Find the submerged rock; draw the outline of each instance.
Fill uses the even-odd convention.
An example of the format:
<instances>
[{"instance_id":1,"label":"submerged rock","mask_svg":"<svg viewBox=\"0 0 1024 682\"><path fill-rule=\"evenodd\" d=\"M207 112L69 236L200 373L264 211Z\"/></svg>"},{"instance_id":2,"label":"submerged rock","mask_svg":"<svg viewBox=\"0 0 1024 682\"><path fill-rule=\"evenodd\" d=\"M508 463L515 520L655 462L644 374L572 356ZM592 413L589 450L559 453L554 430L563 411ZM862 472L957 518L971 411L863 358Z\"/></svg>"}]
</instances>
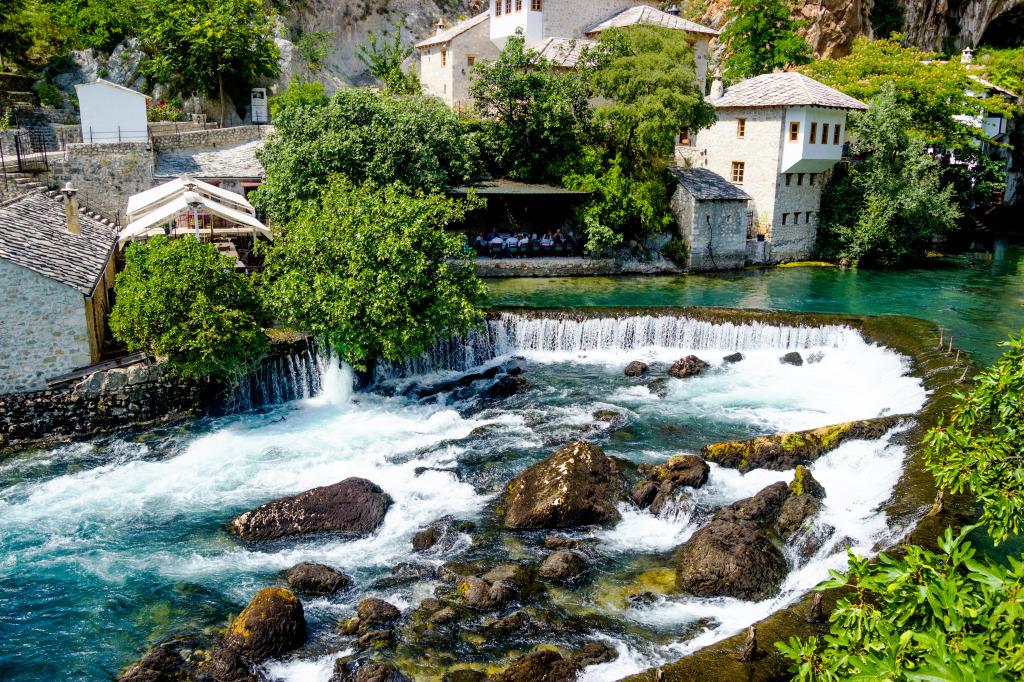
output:
<instances>
[{"instance_id":1,"label":"submerged rock","mask_svg":"<svg viewBox=\"0 0 1024 682\"><path fill-rule=\"evenodd\" d=\"M301 563L294 566L287 571L285 577L289 587L295 592L302 594L320 596L331 596L344 589L350 584L351 579L335 569L321 564Z\"/></svg>"},{"instance_id":2,"label":"submerged rock","mask_svg":"<svg viewBox=\"0 0 1024 682\"><path fill-rule=\"evenodd\" d=\"M306 638L306 625L302 604L291 591L277 586L261 589L250 603L229 626L222 643L224 647L250 660L258 661L279 656L302 645Z\"/></svg>"},{"instance_id":3,"label":"submerged rock","mask_svg":"<svg viewBox=\"0 0 1024 682\"><path fill-rule=\"evenodd\" d=\"M571 682L577 678L577 667L569 661L565 661L558 652L547 650L541 650L524 655L513 663L501 673L492 677L492 682Z\"/></svg>"},{"instance_id":4,"label":"submerged rock","mask_svg":"<svg viewBox=\"0 0 1024 682\"><path fill-rule=\"evenodd\" d=\"M748 440L722 443L704 446L700 452L704 458L726 468L734 468L744 473L757 468L781 471L792 469L798 465L811 462L849 440L871 440L879 438L901 421L902 417L893 416L843 423L804 431L763 436Z\"/></svg>"},{"instance_id":5,"label":"submerged rock","mask_svg":"<svg viewBox=\"0 0 1024 682\"><path fill-rule=\"evenodd\" d=\"M615 506L615 485L618 475L615 463L600 448L585 441L577 441L562 448L518 475L509 485L502 499L503 521L505 527L513 529L548 528L570 528L593 524L602 524L618 520L620 516Z\"/></svg>"},{"instance_id":6,"label":"submerged rock","mask_svg":"<svg viewBox=\"0 0 1024 682\"><path fill-rule=\"evenodd\" d=\"M574 552L561 550L551 554L542 562L539 570L541 576L555 582L566 583L573 582L584 576L587 571L587 565L583 558Z\"/></svg>"},{"instance_id":7,"label":"submerged rock","mask_svg":"<svg viewBox=\"0 0 1024 682\"><path fill-rule=\"evenodd\" d=\"M732 354L727 355L722 358L724 362L729 363L735 363L743 361L745 357L741 352L737 352Z\"/></svg>"},{"instance_id":8,"label":"submerged rock","mask_svg":"<svg viewBox=\"0 0 1024 682\"><path fill-rule=\"evenodd\" d=\"M268 540L291 535L321 532L348 532L364 534L372 532L382 524L386 513L391 503L390 497L377 485L365 479L352 477L332 485L312 489L295 496L276 499L241 515L231 522L231 530L244 540Z\"/></svg>"},{"instance_id":9,"label":"submerged rock","mask_svg":"<svg viewBox=\"0 0 1024 682\"><path fill-rule=\"evenodd\" d=\"M526 378L520 374L514 376L510 375L506 375L497 380L494 384L487 389L488 396L493 399L499 399L511 397L527 385Z\"/></svg>"},{"instance_id":10,"label":"submerged rock","mask_svg":"<svg viewBox=\"0 0 1024 682\"><path fill-rule=\"evenodd\" d=\"M411 541L415 551L423 551L439 545L441 549L447 550L454 546L460 533L472 531L476 526L471 522L457 521L449 514L430 523L427 528L416 534Z\"/></svg>"},{"instance_id":11,"label":"submerged rock","mask_svg":"<svg viewBox=\"0 0 1024 682\"><path fill-rule=\"evenodd\" d=\"M521 566L513 564L506 564L498 566L483 574L481 578L489 584L501 582L514 587L519 590L523 590L530 586L533 580L528 570Z\"/></svg>"},{"instance_id":12,"label":"submerged rock","mask_svg":"<svg viewBox=\"0 0 1024 682\"><path fill-rule=\"evenodd\" d=\"M573 653L571 660L578 668L609 662L618 658L618 652L603 642L592 642L585 645L577 651Z\"/></svg>"},{"instance_id":13,"label":"submerged rock","mask_svg":"<svg viewBox=\"0 0 1024 682\"><path fill-rule=\"evenodd\" d=\"M450 607L445 607L435 612L429 617L428 621L433 624L443 624L457 620L458 616L453 608L449 606Z\"/></svg>"},{"instance_id":14,"label":"submerged rock","mask_svg":"<svg viewBox=\"0 0 1024 682\"><path fill-rule=\"evenodd\" d=\"M780 364L787 364L797 366L802 366L804 363L803 359L800 353L796 352L789 352L780 358Z\"/></svg>"},{"instance_id":15,"label":"submerged rock","mask_svg":"<svg viewBox=\"0 0 1024 682\"><path fill-rule=\"evenodd\" d=\"M693 355L689 355L684 358L677 360L667 372L671 376L678 378L686 378L699 375L711 366L709 364Z\"/></svg>"},{"instance_id":16,"label":"submerged rock","mask_svg":"<svg viewBox=\"0 0 1024 682\"><path fill-rule=\"evenodd\" d=\"M638 377L645 374L650 370L647 364L640 361L631 361L624 371L625 376L632 377Z\"/></svg>"},{"instance_id":17,"label":"submerged rock","mask_svg":"<svg viewBox=\"0 0 1024 682\"><path fill-rule=\"evenodd\" d=\"M787 568L786 559L764 534L745 524L723 520L713 520L710 524L700 529L678 550L674 560L677 564L676 583L678 589L700 597L728 596L751 600L762 600L773 595L786 576Z\"/></svg>"},{"instance_id":18,"label":"submerged rock","mask_svg":"<svg viewBox=\"0 0 1024 682\"><path fill-rule=\"evenodd\" d=\"M329 682L407 682L407 678L402 675L393 668L385 664L368 661L354 661L347 659L338 659L335 663L335 670Z\"/></svg>"},{"instance_id":19,"label":"submerged rock","mask_svg":"<svg viewBox=\"0 0 1024 682\"><path fill-rule=\"evenodd\" d=\"M447 671L441 678L441 682L485 682L487 675L479 671L462 669L464 670Z\"/></svg>"},{"instance_id":20,"label":"submerged rock","mask_svg":"<svg viewBox=\"0 0 1024 682\"><path fill-rule=\"evenodd\" d=\"M577 541L567 537L551 535L544 538L542 545L544 548L553 550L568 549L573 549L578 545Z\"/></svg>"}]
</instances>

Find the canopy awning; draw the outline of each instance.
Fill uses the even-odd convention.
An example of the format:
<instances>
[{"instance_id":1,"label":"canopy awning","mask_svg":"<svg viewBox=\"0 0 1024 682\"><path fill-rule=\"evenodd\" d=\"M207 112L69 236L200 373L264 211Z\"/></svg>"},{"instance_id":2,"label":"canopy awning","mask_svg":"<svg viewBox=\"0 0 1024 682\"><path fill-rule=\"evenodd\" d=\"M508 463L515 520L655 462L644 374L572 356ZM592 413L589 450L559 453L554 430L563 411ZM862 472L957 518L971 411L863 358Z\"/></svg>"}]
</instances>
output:
<instances>
[{"instance_id":1,"label":"canopy awning","mask_svg":"<svg viewBox=\"0 0 1024 682\"><path fill-rule=\"evenodd\" d=\"M206 197L230 204L235 208L250 214L256 213L254 207L241 195L192 178L181 177L131 196L128 201L126 216L129 222L141 214L149 212L172 200L177 195L181 195L189 189L186 185L191 184L193 190Z\"/></svg>"},{"instance_id":2,"label":"canopy awning","mask_svg":"<svg viewBox=\"0 0 1024 682\"><path fill-rule=\"evenodd\" d=\"M162 226L182 214L187 214L191 208L183 197L178 197L141 216L129 223L119 236L119 245L134 238L152 236L163 233ZM254 235L261 235L273 241L272 233L263 223L253 216L236 210L200 195L203 199L198 208L199 211L215 215L252 231Z\"/></svg>"}]
</instances>

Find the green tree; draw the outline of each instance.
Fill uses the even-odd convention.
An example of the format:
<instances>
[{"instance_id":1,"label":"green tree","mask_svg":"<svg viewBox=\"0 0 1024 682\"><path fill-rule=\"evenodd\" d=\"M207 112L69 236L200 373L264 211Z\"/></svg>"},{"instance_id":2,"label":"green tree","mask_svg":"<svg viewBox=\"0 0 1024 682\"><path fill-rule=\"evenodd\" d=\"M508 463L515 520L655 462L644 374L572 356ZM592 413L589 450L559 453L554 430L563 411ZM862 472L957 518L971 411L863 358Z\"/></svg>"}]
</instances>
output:
<instances>
[{"instance_id":1,"label":"green tree","mask_svg":"<svg viewBox=\"0 0 1024 682\"><path fill-rule=\"evenodd\" d=\"M727 51L725 76L731 81L773 72L777 69L786 69L806 64L811 61L811 51L807 43L796 31L807 23L790 19L791 9L788 0L731 0L726 12L728 22L720 37Z\"/></svg>"},{"instance_id":2,"label":"green tree","mask_svg":"<svg viewBox=\"0 0 1024 682\"><path fill-rule=\"evenodd\" d=\"M468 180L476 169L479 155L476 142L466 131L454 112L439 101L419 95L398 97L363 89L340 89L326 106L289 106L275 112L275 132L257 155L265 167L265 181L255 195L256 204L279 222L288 222L301 212L304 202L317 199L326 187L331 176L341 173L357 185L369 180L379 186L400 182L412 188L437 189Z\"/></svg>"},{"instance_id":3,"label":"green tree","mask_svg":"<svg viewBox=\"0 0 1024 682\"><path fill-rule=\"evenodd\" d=\"M218 95L220 102L220 119L223 126L225 118L225 76L231 93L244 93L257 78L277 75L279 53L274 41L273 22L261 0L184 0L180 2L157 1L149 3L143 30L154 54L144 67L148 74L160 81L167 82L177 81L207 96Z\"/></svg>"},{"instance_id":4,"label":"green tree","mask_svg":"<svg viewBox=\"0 0 1024 682\"><path fill-rule=\"evenodd\" d=\"M528 181L554 181L560 177L566 165L572 163L581 154L583 138L591 121L591 108L588 100L591 92L586 70L559 73L550 61L539 56L536 51L526 48L522 30L509 37L497 60L477 64L473 69L474 79L469 90L477 110L489 118L488 137L500 174Z\"/></svg>"},{"instance_id":5,"label":"green tree","mask_svg":"<svg viewBox=\"0 0 1024 682\"><path fill-rule=\"evenodd\" d=\"M978 680L1011 682L1024 676L1024 561L1009 558L1009 567L974 559L975 551L965 539L970 526L955 538L950 530L938 541L942 552L934 553L915 546L907 547L905 558L899 559L880 554L876 563L850 554L848 574L831 573L832 579L817 589L846 588L847 592L830 615L830 634L801 641L795 638L775 645L795 664L790 670L798 682L830 682L842 680L882 680L889 682L960 681Z\"/></svg>"},{"instance_id":6,"label":"green tree","mask_svg":"<svg viewBox=\"0 0 1024 682\"><path fill-rule=\"evenodd\" d=\"M1024 336L1012 337L1003 345L1008 348L999 362L975 377L976 386L969 394L957 394L958 403L950 413L947 421L941 421L927 436L926 461L940 488L956 493L967 490L978 498L982 512L981 521L995 540L1002 543L1010 534L1019 534L1024 528L1024 403Z\"/></svg>"},{"instance_id":7,"label":"green tree","mask_svg":"<svg viewBox=\"0 0 1024 682\"><path fill-rule=\"evenodd\" d=\"M486 290L474 273L469 257L463 253L462 235L445 233L446 227L463 219L466 212L482 204L473 195L464 201L449 199L438 193L412 192L400 184L378 189L368 183L358 187L344 177L335 176L320 201L307 203L305 210L272 245L267 256L267 274L270 278L269 301L280 318L306 331L326 338L343 359L360 369L367 369L378 358L395 361L421 354L436 338L469 330Z\"/></svg>"},{"instance_id":8,"label":"green tree","mask_svg":"<svg viewBox=\"0 0 1024 682\"><path fill-rule=\"evenodd\" d=\"M819 249L826 258L847 258L856 263L878 266L898 266L921 257L936 236L952 230L961 214L953 199L951 186L940 188L938 164L926 153L923 140L911 133L911 113L898 100L892 88L888 88L872 102L868 111L854 116L851 122L852 133L869 155L865 163L854 165L848 172L838 169L823 193L819 222Z\"/></svg>"},{"instance_id":9,"label":"green tree","mask_svg":"<svg viewBox=\"0 0 1024 682\"><path fill-rule=\"evenodd\" d=\"M117 277L115 286L116 300L109 322L114 337L127 345L130 351L147 351L159 356L166 355L172 368L186 378L211 379L229 383L257 365L268 353L269 343L260 326L266 322L260 299L249 278L233 271L233 262L210 245L202 245L189 236L172 241L158 235L145 243L130 244L126 252L126 267Z\"/></svg>"},{"instance_id":10,"label":"green tree","mask_svg":"<svg viewBox=\"0 0 1024 682\"><path fill-rule=\"evenodd\" d=\"M285 109L292 108L310 107L315 110L326 107L330 101L322 83L314 81L305 83L295 75L284 91L280 94L270 98L269 103L270 113L275 122L278 117Z\"/></svg>"},{"instance_id":11,"label":"green tree","mask_svg":"<svg viewBox=\"0 0 1024 682\"><path fill-rule=\"evenodd\" d=\"M896 0L875 0L870 11L869 16L873 32L875 38L889 38L893 33L897 33L902 30L905 22L904 12Z\"/></svg>"},{"instance_id":12,"label":"green tree","mask_svg":"<svg viewBox=\"0 0 1024 682\"><path fill-rule=\"evenodd\" d=\"M1024 92L1024 47L1009 49L1000 49L988 47L979 49L975 54L974 63L982 67L986 79L999 86L1009 90L1018 96L1018 103Z\"/></svg>"},{"instance_id":13,"label":"green tree","mask_svg":"<svg viewBox=\"0 0 1024 682\"><path fill-rule=\"evenodd\" d=\"M372 75L383 83L388 91L395 94L419 94L421 90L418 78L415 72L406 73L403 69L403 64L412 54L415 48L402 44L401 33L404 27L404 19L393 26L391 30L385 29L367 36L366 44L357 46L356 55Z\"/></svg>"},{"instance_id":14,"label":"green tree","mask_svg":"<svg viewBox=\"0 0 1024 682\"><path fill-rule=\"evenodd\" d=\"M326 59L331 50L334 34L330 31L317 31L303 34L298 42L297 49L308 69L314 74L318 73L325 68Z\"/></svg>"}]
</instances>

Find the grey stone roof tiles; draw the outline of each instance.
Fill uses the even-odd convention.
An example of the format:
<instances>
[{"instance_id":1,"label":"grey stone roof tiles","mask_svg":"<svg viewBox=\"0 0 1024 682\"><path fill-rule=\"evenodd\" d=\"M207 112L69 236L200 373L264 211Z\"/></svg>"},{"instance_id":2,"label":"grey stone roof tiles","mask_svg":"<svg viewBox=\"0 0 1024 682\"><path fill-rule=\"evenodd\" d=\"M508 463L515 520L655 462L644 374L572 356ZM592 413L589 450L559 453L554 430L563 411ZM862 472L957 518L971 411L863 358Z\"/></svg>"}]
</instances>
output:
<instances>
[{"instance_id":1,"label":"grey stone roof tiles","mask_svg":"<svg viewBox=\"0 0 1024 682\"><path fill-rule=\"evenodd\" d=\"M584 47L592 46L596 42L588 39L570 39L553 37L545 40L538 44L535 48L541 57L548 59L557 67L566 68L574 68L578 63Z\"/></svg>"},{"instance_id":2,"label":"grey stone roof tiles","mask_svg":"<svg viewBox=\"0 0 1024 682\"><path fill-rule=\"evenodd\" d=\"M866 110L868 105L858 100L800 73L798 72L764 74L736 83L725 90L723 96L716 100L708 100L717 108L780 107L809 106L827 108Z\"/></svg>"},{"instance_id":3,"label":"grey stone roof tiles","mask_svg":"<svg viewBox=\"0 0 1024 682\"><path fill-rule=\"evenodd\" d=\"M750 200L751 198L747 193L718 174L706 168L693 168L673 167L668 170L677 180L679 185L693 197L700 200Z\"/></svg>"},{"instance_id":4,"label":"grey stone roof tiles","mask_svg":"<svg viewBox=\"0 0 1024 682\"><path fill-rule=\"evenodd\" d=\"M415 47L420 49L449 42L456 37L476 26L491 18L489 9L476 16L438 33L416 44Z\"/></svg>"},{"instance_id":5,"label":"grey stone roof tiles","mask_svg":"<svg viewBox=\"0 0 1024 682\"><path fill-rule=\"evenodd\" d=\"M39 192L32 192L0 204L0 258L31 270L75 289L87 296L91 295L108 262L118 237L111 227L80 212L81 235L67 232L65 211L62 197L52 198Z\"/></svg>"},{"instance_id":6,"label":"grey stone roof tiles","mask_svg":"<svg viewBox=\"0 0 1024 682\"><path fill-rule=\"evenodd\" d=\"M712 36L718 36L719 32L706 26L648 6L635 6L625 10L587 30L586 35L590 36L614 27L619 28L643 24L649 24L667 27L671 29Z\"/></svg>"},{"instance_id":7,"label":"grey stone roof tiles","mask_svg":"<svg viewBox=\"0 0 1024 682\"><path fill-rule=\"evenodd\" d=\"M153 176L158 179L176 178L187 173L198 179L262 179L264 175L264 168L254 154L265 145L263 139L214 149L196 150L184 150L169 152L158 152Z\"/></svg>"}]
</instances>

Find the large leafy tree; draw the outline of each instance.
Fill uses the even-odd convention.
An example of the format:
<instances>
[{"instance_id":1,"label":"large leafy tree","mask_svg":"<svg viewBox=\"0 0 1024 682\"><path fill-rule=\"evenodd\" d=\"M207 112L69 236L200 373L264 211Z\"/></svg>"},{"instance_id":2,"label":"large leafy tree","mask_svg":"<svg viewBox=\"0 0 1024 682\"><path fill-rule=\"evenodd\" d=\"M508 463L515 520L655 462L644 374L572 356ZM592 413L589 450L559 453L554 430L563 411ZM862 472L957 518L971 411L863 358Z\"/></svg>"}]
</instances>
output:
<instances>
[{"instance_id":1,"label":"large leafy tree","mask_svg":"<svg viewBox=\"0 0 1024 682\"><path fill-rule=\"evenodd\" d=\"M269 343L261 328L266 321L259 296L248 277L234 272L232 260L222 255L211 245L203 245L190 237L170 241L161 235L142 243L130 244L126 252L126 267L117 277L115 286L116 300L109 322L114 337L126 344L131 351L147 351L159 356L167 356L170 366L187 378L208 378L229 383L256 365L269 351Z\"/></svg>"},{"instance_id":2,"label":"large leafy tree","mask_svg":"<svg viewBox=\"0 0 1024 682\"><path fill-rule=\"evenodd\" d=\"M469 91L479 112L489 120L488 137L499 171L511 177L531 181L557 180L565 163L577 158L582 148L581 140L591 121L590 92L586 69L560 73L551 62L525 46L525 38L520 30L508 39L499 57L491 62L482 62L473 69L474 79Z\"/></svg>"},{"instance_id":3,"label":"large leafy tree","mask_svg":"<svg viewBox=\"0 0 1024 682\"><path fill-rule=\"evenodd\" d=\"M810 47L797 31L807 23L790 19L790 6L787 0L731 0L726 12L728 22L720 37L727 50L725 77L733 81L806 64L811 61Z\"/></svg>"},{"instance_id":4,"label":"large leafy tree","mask_svg":"<svg viewBox=\"0 0 1024 682\"><path fill-rule=\"evenodd\" d=\"M413 192L398 184L379 189L368 183L358 187L345 177L335 176L319 201L307 203L304 211L275 242L267 255L267 271L270 281L268 299L279 317L310 333L326 338L341 357L357 368L366 369L378 358L395 361L420 354L439 336L464 332L471 327L486 292L462 247L464 239L444 228L463 219L467 211L480 205L479 199L452 200L439 193Z\"/></svg>"},{"instance_id":5,"label":"large leafy tree","mask_svg":"<svg viewBox=\"0 0 1024 682\"><path fill-rule=\"evenodd\" d=\"M420 92L418 77L414 71L406 73L403 69L403 64L412 54L415 48L402 42L401 33L404 28L404 21L400 21L390 29L385 29L367 36L366 43L356 47L356 55L372 76L380 80L388 91L397 94L416 94Z\"/></svg>"},{"instance_id":6,"label":"large leafy tree","mask_svg":"<svg viewBox=\"0 0 1024 682\"><path fill-rule=\"evenodd\" d=\"M295 98L293 105L274 109L276 131L258 155L266 170L265 181L256 194L256 203L276 220L286 222L296 217L306 201L317 199L325 189L331 176L342 174L358 185L368 180L380 186L400 182L414 189L438 189L469 179L478 165L478 152L474 139L467 134L457 115L441 102L421 96L397 97L364 89L340 89L326 105L319 90Z\"/></svg>"},{"instance_id":7,"label":"large leafy tree","mask_svg":"<svg viewBox=\"0 0 1024 682\"><path fill-rule=\"evenodd\" d=\"M879 266L901 265L923 256L933 238L954 228L961 213L953 201L952 186L940 188L940 167L926 152L923 140L911 133L911 112L898 101L894 89L890 87L872 102L868 111L852 117L852 132L869 155L864 163L855 165L846 171L837 171L823 193L820 216L819 247L825 257L847 258L856 263Z\"/></svg>"},{"instance_id":8,"label":"large leafy tree","mask_svg":"<svg viewBox=\"0 0 1024 682\"><path fill-rule=\"evenodd\" d=\"M218 95L220 102L222 126L224 122L225 89L234 94L245 92L258 77L277 75L279 53L274 41L273 21L261 0L183 0L179 2L150 2L143 31L154 53L145 66L148 73L159 81L178 82L208 96Z\"/></svg>"}]
</instances>

